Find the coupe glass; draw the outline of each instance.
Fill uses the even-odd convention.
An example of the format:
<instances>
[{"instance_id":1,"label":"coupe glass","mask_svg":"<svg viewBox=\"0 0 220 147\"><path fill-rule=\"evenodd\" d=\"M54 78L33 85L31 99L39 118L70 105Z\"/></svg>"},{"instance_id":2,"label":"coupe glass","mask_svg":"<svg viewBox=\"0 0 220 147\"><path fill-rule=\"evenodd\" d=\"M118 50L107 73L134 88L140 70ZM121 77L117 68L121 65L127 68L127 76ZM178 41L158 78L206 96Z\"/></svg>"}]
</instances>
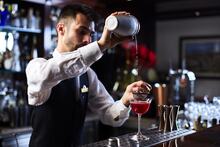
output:
<instances>
[{"instance_id":1,"label":"coupe glass","mask_svg":"<svg viewBox=\"0 0 220 147\"><path fill-rule=\"evenodd\" d=\"M141 133L141 127L140 123L141 119L141 116L149 110L150 104L152 100L152 99L148 97L148 93L133 93L134 97L135 98L130 101L130 106L133 112L137 114L138 116L138 131L136 135L131 136L131 138L130 139L134 141L139 142L145 140L149 140L149 137L146 136Z\"/></svg>"}]
</instances>

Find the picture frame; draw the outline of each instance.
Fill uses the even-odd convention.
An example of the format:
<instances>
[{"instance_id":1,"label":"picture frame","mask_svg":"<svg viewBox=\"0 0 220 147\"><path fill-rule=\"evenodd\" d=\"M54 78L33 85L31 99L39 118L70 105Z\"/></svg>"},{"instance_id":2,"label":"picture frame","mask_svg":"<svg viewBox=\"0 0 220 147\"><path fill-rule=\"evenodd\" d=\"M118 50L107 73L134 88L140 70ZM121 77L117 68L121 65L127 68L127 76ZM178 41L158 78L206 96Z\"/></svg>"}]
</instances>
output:
<instances>
[{"instance_id":1,"label":"picture frame","mask_svg":"<svg viewBox=\"0 0 220 147\"><path fill-rule=\"evenodd\" d=\"M188 36L184 37L180 37L179 43L180 47L180 68L186 69L191 71L195 73L196 77L205 78L220 78L220 36Z\"/></svg>"}]
</instances>

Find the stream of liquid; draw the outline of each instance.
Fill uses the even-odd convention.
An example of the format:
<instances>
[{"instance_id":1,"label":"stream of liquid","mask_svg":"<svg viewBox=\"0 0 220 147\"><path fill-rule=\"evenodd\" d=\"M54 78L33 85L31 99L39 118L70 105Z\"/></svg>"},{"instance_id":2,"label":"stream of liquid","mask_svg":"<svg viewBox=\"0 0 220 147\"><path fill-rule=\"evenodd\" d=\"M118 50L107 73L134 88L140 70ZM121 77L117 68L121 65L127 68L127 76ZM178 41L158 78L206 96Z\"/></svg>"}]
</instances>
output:
<instances>
[{"instance_id":1,"label":"stream of liquid","mask_svg":"<svg viewBox=\"0 0 220 147\"><path fill-rule=\"evenodd\" d=\"M135 56L134 69L135 69L137 73L137 78L139 75L139 56L138 58L139 54L137 40L137 35L135 35L134 38L135 43L135 47L136 51Z\"/></svg>"}]
</instances>

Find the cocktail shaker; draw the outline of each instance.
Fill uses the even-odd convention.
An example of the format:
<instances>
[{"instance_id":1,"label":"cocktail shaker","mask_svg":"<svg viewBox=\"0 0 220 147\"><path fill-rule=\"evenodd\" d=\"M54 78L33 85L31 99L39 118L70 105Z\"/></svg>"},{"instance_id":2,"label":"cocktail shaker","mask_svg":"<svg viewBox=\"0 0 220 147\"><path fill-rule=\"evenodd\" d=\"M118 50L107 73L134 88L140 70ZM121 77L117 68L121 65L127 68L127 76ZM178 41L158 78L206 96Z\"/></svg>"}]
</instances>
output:
<instances>
[{"instance_id":1,"label":"cocktail shaker","mask_svg":"<svg viewBox=\"0 0 220 147\"><path fill-rule=\"evenodd\" d=\"M140 29L140 25L138 20L137 19L137 18L132 15L120 15L114 16L113 15L109 16L106 20L106 25L107 29L118 35L125 36L132 36L136 35L139 31Z\"/></svg>"}]
</instances>

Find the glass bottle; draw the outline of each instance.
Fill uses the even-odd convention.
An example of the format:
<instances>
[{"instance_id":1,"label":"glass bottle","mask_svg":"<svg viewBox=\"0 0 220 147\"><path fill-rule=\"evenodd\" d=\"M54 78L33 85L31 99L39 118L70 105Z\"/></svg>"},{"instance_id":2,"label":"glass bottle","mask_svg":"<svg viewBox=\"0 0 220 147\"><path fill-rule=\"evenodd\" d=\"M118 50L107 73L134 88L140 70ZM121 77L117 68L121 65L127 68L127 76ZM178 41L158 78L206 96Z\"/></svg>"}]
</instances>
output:
<instances>
[{"instance_id":1,"label":"glass bottle","mask_svg":"<svg viewBox=\"0 0 220 147\"><path fill-rule=\"evenodd\" d=\"M38 11L36 11L35 22L35 29L41 29L41 21L40 12Z\"/></svg>"},{"instance_id":2,"label":"glass bottle","mask_svg":"<svg viewBox=\"0 0 220 147\"><path fill-rule=\"evenodd\" d=\"M28 12L27 23L28 28L33 29L35 29L36 21L35 23L34 9L33 8L29 8Z\"/></svg>"},{"instance_id":3,"label":"glass bottle","mask_svg":"<svg viewBox=\"0 0 220 147\"><path fill-rule=\"evenodd\" d=\"M14 32L14 42L13 53L13 57L12 70L15 71L20 72L21 71L20 58L20 49L18 43L19 35L20 34L16 32L15 34Z\"/></svg>"},{"instance_id":4,"label":"glass bottle","mask_svg":"<svg viewBox=\"0 0 220 147\"><path fill-rule=\"evenodd\" d=\"M37 37L35 36L33 36L33 43L31 52L31 56L32 60L33 58L37 58L38 57L37 44Z\"/></svg>"},{"instance_id":5,"label":"glass bottle","mask_svg":"<svg viewBox=\"0 0 220 147\"><path fill-rule=\"evenodd\" d=\"M21 9L20 13L20 17L21 27L23 28L27 28L28 26L27 27L28 22L25 9Z\"/></svg>"},{"instance_id":6,"label":"glass bottle","mask_svg":"<svg viewBox=\"0 0 220 147\"><path fill-rule=\"evenodd\" d=\"M20 27L21 26L19 16L18 8L18 4L12 4L11 17L11 26L18 27Z\"/></svg>"},{"instance_id":7,"label":"glass bottle","mask_svg":"<svg viewBox=\"0 0 220 147\"><path fill-rule=\"evenodd\" d=\"M8 24L9 24L10 18L10 13L8 9L8 5L5 5L4 7L4 2L2 1L0 1L0 17L1 15L0 19L1 18L0 22L0 26L4 26Z\"/></svg>"}]
</instances>

